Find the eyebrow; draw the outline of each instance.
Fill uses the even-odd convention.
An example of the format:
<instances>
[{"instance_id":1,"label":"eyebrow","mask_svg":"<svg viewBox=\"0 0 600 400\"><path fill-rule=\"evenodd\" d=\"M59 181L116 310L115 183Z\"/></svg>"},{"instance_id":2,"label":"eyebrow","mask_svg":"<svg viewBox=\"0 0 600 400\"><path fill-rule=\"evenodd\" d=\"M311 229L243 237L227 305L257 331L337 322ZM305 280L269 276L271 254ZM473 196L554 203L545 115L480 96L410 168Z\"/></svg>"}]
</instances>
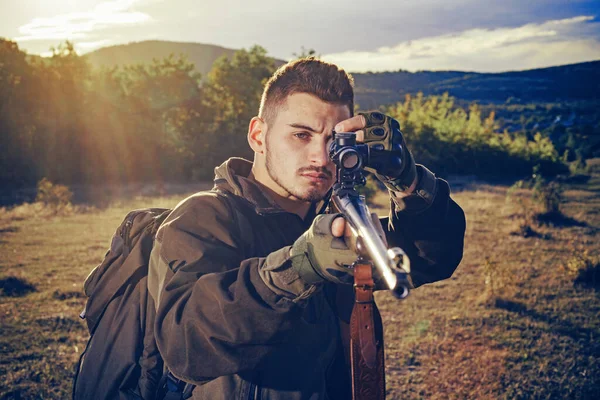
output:
<instances>
[{"instance_id":1,"label":"eyebrow","mask_svg":"<svg viewBox=\"0 0 600 400\"><path fill-rule=\"evenodd\" d=\"M287 125L294 128L306 130L315 133L320 133L320 132L310 126L299 123L293 123Z\"/></svg>"}]
</instances>

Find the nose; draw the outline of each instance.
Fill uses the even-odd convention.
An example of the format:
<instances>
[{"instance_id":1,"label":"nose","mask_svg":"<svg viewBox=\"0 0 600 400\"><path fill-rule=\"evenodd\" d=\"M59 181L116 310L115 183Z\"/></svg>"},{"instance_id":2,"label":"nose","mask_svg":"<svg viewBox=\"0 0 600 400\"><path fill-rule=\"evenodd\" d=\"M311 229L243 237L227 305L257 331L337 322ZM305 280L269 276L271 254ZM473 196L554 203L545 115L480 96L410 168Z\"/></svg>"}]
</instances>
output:
<instances>
[{"instance_id":1,"label":"nose","mask_svg":"<svg viewBox=\"0 0 600 400\"><path fill-rule=\"evenodd\" d=\"M326 142L318 141L314 141L311 147L310 158L311 165L320 167L327 166L330 161Z\"/></svg>"}]
</instances>

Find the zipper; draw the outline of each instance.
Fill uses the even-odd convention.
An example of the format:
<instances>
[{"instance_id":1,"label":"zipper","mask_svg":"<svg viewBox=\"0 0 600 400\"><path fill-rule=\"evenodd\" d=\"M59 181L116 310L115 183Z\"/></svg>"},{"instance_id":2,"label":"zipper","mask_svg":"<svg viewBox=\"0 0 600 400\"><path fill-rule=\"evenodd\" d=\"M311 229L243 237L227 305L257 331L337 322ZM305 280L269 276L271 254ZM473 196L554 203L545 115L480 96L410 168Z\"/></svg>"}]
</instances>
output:
<instances>
[{"instance_id":1,"label":"zipper","mask_svg":"<svg viewBox=\"0 0 600 400\"><path fill-rule=\"evenodd\" d=\"M128 218L125 224L125 226L122 232L121 231L121 236L123 239L125 248L126 248L130 245L129 240L130 232L132 228L133 222L138 213L134 213L130 218Z\"/></svg>"},{"instance_id":2,"label":"zipper","mask_svg":"<svg viewBox=\"0 0 600 400\"><path fill-rule=\"evenodd\" d=\"M124 255L128 256L130 250L133 246L134 243L131 240L131 232L135 218L140 214L144 212L149 211L147 208L143 210L138 210L130 215L125 224L124 228L121 233L121 236L124 242L124 249L127 253Z\"/></svg>"}]
</instances>

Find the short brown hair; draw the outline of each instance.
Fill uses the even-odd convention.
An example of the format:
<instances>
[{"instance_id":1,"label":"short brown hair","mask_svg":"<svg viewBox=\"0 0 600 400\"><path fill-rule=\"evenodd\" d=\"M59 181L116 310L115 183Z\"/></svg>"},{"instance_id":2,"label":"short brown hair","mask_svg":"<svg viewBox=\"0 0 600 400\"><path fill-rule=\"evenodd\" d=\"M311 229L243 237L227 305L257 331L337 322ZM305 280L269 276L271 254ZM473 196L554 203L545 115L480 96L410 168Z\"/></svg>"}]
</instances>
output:
<instances>
[{"instance_id":1,"label":"short brown hair","mask_svg":"<svg viewBox=\"0 0 600 400\"><path fill-rule=\"evenodd\" d=\"M273 120L276 114L276 109L283 104L289 95L296 93L306 93L311 94L326 102L348 106L351 116L354 111L354 103L353 80L352 76L334 64L322 61L313 57L309 57L292 61L280 67L266 83L262 96L259 111L259 116L268 122Z\"/></svg>"}]
</instances>

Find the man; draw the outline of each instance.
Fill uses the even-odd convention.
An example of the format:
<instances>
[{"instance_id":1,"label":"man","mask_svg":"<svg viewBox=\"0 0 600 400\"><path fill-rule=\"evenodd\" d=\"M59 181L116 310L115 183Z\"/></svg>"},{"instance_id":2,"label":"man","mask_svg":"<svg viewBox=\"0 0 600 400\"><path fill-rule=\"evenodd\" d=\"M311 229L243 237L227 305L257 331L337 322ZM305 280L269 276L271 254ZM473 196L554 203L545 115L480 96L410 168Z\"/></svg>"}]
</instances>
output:
<instances>
[{"instance_id":1,"label":"man","mask_svg":"<svg viewBox=\"0 0 600 400\"><path fill-rule=\"evenodd\" d=\"M354 116L352 79L345 72L334 65L314 59L301 59L282 66L265 85L258 116L249 122L248 141L255 154L253 163L240 159L230 159L216 169L215 186L212 191L195 194L179 204L158 232L150 266L149 288L157 305L155 333L159 350L172 374L196 386L192 394L194 399L322 399L349 398L350 382L343 341L353 301L352 286L343 284L351 270L343 266L356 259L356 254L339 242L345 228L344 218L321 214L334 179L335 169L328 157L328 145L334 132L358 131L358 137L370 145L375 162L370 167L389 189L392 208L390 217L380 219L388 244L403 248L412 260L411 280L415 287L449 277L461 260L465 223L463 211L450 199L448 185L421 166L416 166L404 143L397 121L380 113L368 113Z\"/></svg>"}]
</instances>

